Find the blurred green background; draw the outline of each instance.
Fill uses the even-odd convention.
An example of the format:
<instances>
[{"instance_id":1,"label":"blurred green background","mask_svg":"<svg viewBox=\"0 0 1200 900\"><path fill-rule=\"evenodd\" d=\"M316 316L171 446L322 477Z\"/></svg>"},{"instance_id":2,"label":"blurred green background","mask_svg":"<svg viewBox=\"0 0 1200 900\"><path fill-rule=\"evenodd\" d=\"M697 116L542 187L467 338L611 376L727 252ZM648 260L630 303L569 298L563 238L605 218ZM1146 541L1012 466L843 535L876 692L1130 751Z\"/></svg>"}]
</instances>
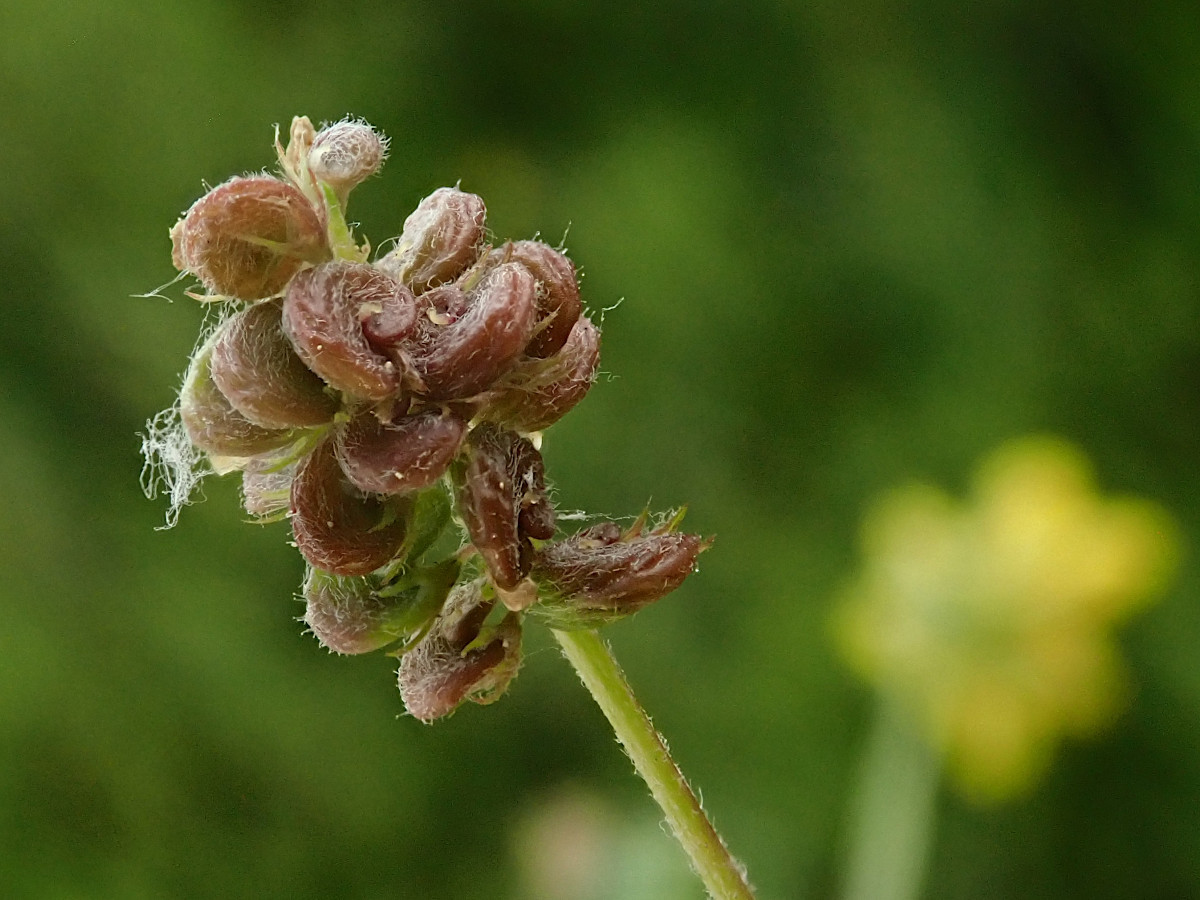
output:
<instances>
[{"instance_id":1,"label":"blurred green background","mask_svg":"<svg viewBox=\"0 0 1200 900\"><path fill-rule=\"evenodd\" d=\"M234 483L213 479L173 531L159 531L166 505L140 495L139 430L172 396L203 314L192 301L133 297L173 278L166 230L209 183L272 164L271 124L360 115L393 137L391 161L352 201L360 232L380 245L430 189L455 182L485 197L497 236L567 238L592 310L605 309L603 378L583 405L546 436L547 465L562 506L618 515L688 503L690 529L718 535L700 573L675 595L609 631L630 678L764 898L836 897L852 790L873 704L828 648L829 601L855 564L858 520L879 490L917 475L961 490L976 458L1012 435L1052 430L1086 449L1106 489L1143 493L1169 505L1193 545L1200 519L1200 13L1193 2L709 2L308 2L8 0L0 10L0 255L6 311L0 326L0 611L0 896L19 898L700 898L702 894L596 709L545 634L532 634L522 674L502 702L426 728L403 715L387 657L331 657L295 622L302 566L284 528L244 525ZM1032 798L989 811L943 793L927 897L1200 898L1200 602L1196 562L1187 559L1170 595L1122 634L1135 685L1130 709L1102 741L1069 745Z\"/></svg>"}]
</instances>

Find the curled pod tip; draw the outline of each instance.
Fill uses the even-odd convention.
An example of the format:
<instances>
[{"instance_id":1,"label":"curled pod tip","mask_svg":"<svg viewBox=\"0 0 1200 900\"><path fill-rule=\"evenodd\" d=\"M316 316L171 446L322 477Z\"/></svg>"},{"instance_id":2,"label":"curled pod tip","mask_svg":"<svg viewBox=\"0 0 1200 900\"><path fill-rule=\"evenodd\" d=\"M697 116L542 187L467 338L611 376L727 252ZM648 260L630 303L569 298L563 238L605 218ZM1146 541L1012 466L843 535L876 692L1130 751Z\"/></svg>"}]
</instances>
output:
<instances>
[{"instance_id":1,"label":"curled pod tip","mask_svg":"<svg viewBox=\"0 0 1200 900\"><path fill-rule=\"evenodd\" d=\"M328 391L325 384L298 356L283 329L281 302L274 300L252 305L228 319L218 331L212 352L211 369L213 380L232 406L250 421L267 428L315 427L332 421L339 406L338 399Z\"/></svg>"},{"instance_id":2,"label":"curled pod tip","mask_svg":"<svg viewBox=\"0 0 1200 900\"><path fill-rule=\"evenodd\" d=\"M525 350L526 355L535 358L546 358L554 355L565 345L582 311L582 306L574 263L565 255L541 241L517 241L501 249L507 259L524 265L534 276L538 283L537 306L537 322L534 333Z\"/></svg>"},{"instance_id":3,"label":"curled pod tip","mask_svg":"<svg viewBox=\"0 0 1200 900\"><path fill-rule=\"evenodd\" d=\"M256 300L278 295L301 267L329 258L330 254L323 217L294 185L269 176L236 177L218 186L197 201L170 231L174 266L197 277L211 293L242 300Z\"/></svg>"},{"instance_id":4,"label":"curled pod tip","mask_svg":"<svg viewBox=\"0 0 1200 900\"><path fill-rule=\"evenodd\" d=\"M407 288L371 265L335 260L298 273L289 285L283 304L283 327L303 362L330 385L354 397L375 402L391 398L400 388L400 374L394 363L370 344L364 324L386 309L400 318L397 307L412 306L413 300Z\"/></svg>"},{"instance_id":5,"label":"curled pod tip","mask_svg":"<svg viewBox=\"0 0 1200 900\"><path fill-rule=\"evenodd\" d=\"M516 263L506 263L492 269L466 298L466 310L456 317L429 315L421 322L422 340L410 355L410 364L428 399L436 401L465 400L482 393L512 366L528 343L536 317L536 281L527 269Z\"/></svg>"}]
</instances>

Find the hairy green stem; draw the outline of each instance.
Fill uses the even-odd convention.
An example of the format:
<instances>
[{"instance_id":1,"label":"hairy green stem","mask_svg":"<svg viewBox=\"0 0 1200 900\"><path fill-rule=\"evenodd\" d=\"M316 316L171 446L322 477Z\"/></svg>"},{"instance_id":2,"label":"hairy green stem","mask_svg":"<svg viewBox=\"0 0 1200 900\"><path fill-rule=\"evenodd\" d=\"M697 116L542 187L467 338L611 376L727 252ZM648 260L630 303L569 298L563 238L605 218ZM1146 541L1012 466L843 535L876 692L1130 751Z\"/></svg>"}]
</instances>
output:
<instances>
[{"instance_id":1,"label":"hairy green stem","mask_svg":"<svg viewBox=\"0 0 1200 900\"><path fill-rule=\"evenodd\" d=\"M884 697L880 702L876 724L866 752L860 782L847 867L844 900L916 900L920 895L936 821L937 790L940 778L940 759L922 738L907 715L894 702Z\"/></svg>"},{"instance_id":2,"label":"hairy green stem","mask_svg":"<svg viewBox=\"0 0 1200 900\"><path fill-rule=\"evenodd\" d=\"M703 881L711 897L721 900L753 900L753 894L741 866L730 854L670 754L663 740L636 699L607 643L593 630L565 631L554 630L554 634L567 657L611 724L618 739L664 813L673 833L690 858L692 866Z\"/></svg>"}]
</instances>

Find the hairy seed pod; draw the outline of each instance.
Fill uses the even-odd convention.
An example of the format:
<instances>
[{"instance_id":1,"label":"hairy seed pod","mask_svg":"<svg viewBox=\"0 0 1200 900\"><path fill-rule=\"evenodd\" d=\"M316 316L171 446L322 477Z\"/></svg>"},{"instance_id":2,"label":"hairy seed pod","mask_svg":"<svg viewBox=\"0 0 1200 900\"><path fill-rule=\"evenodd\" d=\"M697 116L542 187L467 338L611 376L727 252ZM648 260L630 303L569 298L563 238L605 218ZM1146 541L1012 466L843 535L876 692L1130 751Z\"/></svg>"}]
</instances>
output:
<instances>
[{"instance_id":1,"label":"hairy seed pod","mask_svg":"<svg viewBox=\"0 0 1200 900\"><path fill-rule=\"evenodd\" d=\"M405 287L370 265L335 260L298 273L288 287L283 306L283 326L304 363L332 386L354 397L372 401L381 401L394 395L400 386L400 374L393 362L372 347L364 331L364 321L394 306L412 303L411 295Z\"/></svg>"},{"instance_id":2,"label":"hairy seed pod","mask_svg":"<svg viewBox=\"0 0 1200 900\"><path fill-rule=\"evenodd\" d=\"M490 394L482 414L485 419L526 434L545 429L556 422L582 400L594 383L599 363L599 331L586 316L580 316L567 342L557 354L545 360L531 359L523 360L505 375Z\"/></svg>"},{"instance_id":3,"label":"hairy seed pod","mask_svg":"<svg viewBox=\"0 0 1200 900\"><path fill-rule=\"evenodd\" d=\"M211 369L213 380L232 406L250 421L267 428L314 427L331 422L339 405L322 380L308 368L298 356L282 327L280 301L268 301L250 306L227 320L218 331L212 352Z\"/></svg>"},{"instance_id":4,"label":"hairy seed pod","mask_svg":"<svg viewBox=\"0 0 1200 900\"><path fill-rule=\"evenodd\" d=\"M538 283L537 322L534 335L525 349L525 355L535 358L546 358L554 355L565 345L581 313L582 305L574 265L570 259L543 242L526 240L515 242L500 249L508 260L522 264L533 274Z\"/></svg>"},{"instance_id":5,"label":"hairy seed pod","mask_svg":"<svg viewBox=\"0 0 1200 900\"><path fill-rule=\"evenodd\" d=\"M529 572L532 559L531 537L551 536L554 530L553 510L545 493L544 471L540 454L527 439L485 423L475 428L468 437L466 452L454 469L459 512L473 544L483 559L494 583L505 591L514 589Z\"/></svg>"},{"instance_id":6,"label":"hairy seed pod","mask_svg":"<svg viewBox=\"0 0 1200 900\"><path fill-rule=\"evenodd\" d=\"M333 188L343 204L351 189L378 171L386 158L387 141L367 123L359 121L342 121L326 127L316 134L308 154L308 166L313 175Z\"/></svg>"},{"instance_id":7,"label":"hairy seed pod","mask_svg":"<svg viewBox=\"0 0 1200 900\"><path fill-rule=\"evenodd\" d=\"M405 222L403 232L394 250L378 261L377 266L411 287L417 295L436 285L453 282L477 259L483 243L486 209L481 197L450 187L438 189L423 200Z\"/></svg>"},{"instance_id":8,"label":"hairy seed pod","mask_svg":"<svg viewBox=\"0 0 1200 900\"><path fill-rule=\"evenodd\" d=\"M200 198L171 230L174 266L197 277L213 294L249 301L278 295L297 271L306 265L330 258L324 220L299 190L292 185L269 176L234 177Z\"/></svg>"},{"instance_id":9,"label":"hairy seed pod","mask_svg":"<svg viewBox=\"0 0 1200 900\"><path fill-rule=\"evenodd\" d=\"M623 537L615 524L607 523L580 532L570 538L542 546L535 555L532 574L535 581L551 591L568 611L584 615L590 612L627 615L659 599L677 588L693 570L699 553L708 547L709 542L699 536L674 532L652 532ZM553 607L556 601L550 600L547 605Z\"/></svg>"},{"instance_id":10,"label":"hairy seed pod","mask_svg":"<svg viewBox=\"0 0 1200 900\"><path fill-rule=\"evenodd\" d=\"M516 493L518 489L509 471L511 445L516 436L491 426L482 425L473 430L468 438L465 461L456 465L455 476L459 512L473 544L482 557L493 580L500 588L508 590L514 588L528 572L528 566L524 564L519 528Z\"/></svg>"},{"instance_id":11,"label":"hairy seed pod","mask_svg":"<svg viewBox=\"0 0 1200 900\"><path fill-rule=\"evenodd\" d=\"M423 340L411 355L411 366L422 387L420 392L429 399L439 401L470 398L485 390L514 363L528 342L536 317L536 282L527 269L517 263L506 263L491 270L468 297L468 307L462 315L446 324L435 323L428 314L422 324Z\"/></svg>"},{"instance_id":12,"label":"hairy seed pod","mask_svg":"<svg viewBox=\"0 0 1200 900\"><path fill-rule=\"evenodd\" d=\"M395 500L388 504L363 496L346 481L334 453L333 441L326 439L298 466L291 490L291 519L296 545L312 566L334 574L350 576L367 574L389 562L402 547L407 531L407 505L397 506Z\"/></svg>"},{"instance_id":13,"label":"hairy seed pod","mask_svg":"<svg viewBox=\"0 0 1200 900\"><path fill-rule=\"evenodd\" d=\"M213 350L217 335L213 335L201 348L192 360L180 392L180 416L189 440L198 448L212 455L222 457L247 458L277 450L296 441L299 435L292 429L270 429L254 424L232 406L213 380L211 366Z\"/></svg>"},{"instance_id":14,"label":"hairy seed pod","mask_svg":"<svg viewBox=\"0 0 1200 900\"><path fill-rule=\"evenodd\" d=\"M495 701L502 695L519 669L521 658L521 628L519 618L510 612L499 624L484 631L484 622L494 602L483 598L479 581L457 587L451 594L445 609L428 635L402 658L398 673L398 681L402 699L408 712L426 724L449 714L465 701L485 705ZM479 646L467 649L475 641Z\"/></svg>"},{"instance_id":15,"label":"hairy seed pod","mask_svg":"<svg viewBox=\"0 0 1200 900\"><path fill-rule=\"evenodd\" d=\"M397 640L398 636L386 628L393 604L378 594L364 577L347 578L310 568L302 590L306 605L304 620L322 645L333 652L341 654L359 654L371 652Z\"/></svg>"},{"instance_id":16,"label":"hairy seed pod","mask_svg":"<svg viewBox=\"0 0 1200 900\"><path fill-rule=\"evenodd\" d=\"M467 431L467 421L452 413L429 409L410 415L398 416L389 422L383 422L369 409L358 414L338 432L336 440L337 457L346 476L359 489L367 493L402 494L430 487L443 475L458 452Z\"/></svg>"}]
</instances>

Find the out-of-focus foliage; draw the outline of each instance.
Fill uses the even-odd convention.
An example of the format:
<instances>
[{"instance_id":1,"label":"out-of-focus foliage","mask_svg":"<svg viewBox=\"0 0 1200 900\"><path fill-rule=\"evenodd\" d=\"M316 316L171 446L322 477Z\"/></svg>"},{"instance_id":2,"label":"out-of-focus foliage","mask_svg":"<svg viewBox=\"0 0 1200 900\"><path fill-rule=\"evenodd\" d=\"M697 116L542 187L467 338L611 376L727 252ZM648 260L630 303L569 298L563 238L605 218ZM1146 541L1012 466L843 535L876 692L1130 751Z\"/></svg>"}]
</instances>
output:
<instances>
[{"instance_id":1,"label":"out-of-focus foliage","mask_svg":"<svg viewBox=\"0 0 1200 900\"><path fill-rule=\"evenodd\" d=\"M700 897L591 701L548 642L535 642L505 704L466 710L432 729L403 717L386 660L332 658L299 632L299 564L282 525L255 530L240 522L234 485L214 480L173 531L155 532L165 510L139 494L136 432L170 399L204 312L190 301L134 298L173 277L167 229L208 184L268 165L271 124L361 115L393 138L386 174L355 191L359 232L382 247L420 196L455 181L486 198L496 234L566 240L582 271L585 302L604 315L603 380L543 446L561 507L615 511L689 503L689 527L718 539L685 589L610 631L631 680L764 897L829 896L836 884L846 807L871 703L826 642L831 599L853 568L858 521L879 490L915 477L959 489L979 456L1012 435L1051 430L1083 448L1107 490L1156 498L1179 522L1185 553L1174 588L1122 633L1131 703L1102 741L1068 745L1030 800L984 814L945 794L929 897L1138 898L1200 895L1200 578L1187 552L1200 523L1200 13L1192 3L734 3L422 2L278 3L10 0L0 12L0 155L5 169L0 238L7 315L0 330L1 519L0 528L0 895L15 897L530 897L553 849L536 824L570 798L589 798L602 883L560 897Z\"/></svg>"}]
</instances>

